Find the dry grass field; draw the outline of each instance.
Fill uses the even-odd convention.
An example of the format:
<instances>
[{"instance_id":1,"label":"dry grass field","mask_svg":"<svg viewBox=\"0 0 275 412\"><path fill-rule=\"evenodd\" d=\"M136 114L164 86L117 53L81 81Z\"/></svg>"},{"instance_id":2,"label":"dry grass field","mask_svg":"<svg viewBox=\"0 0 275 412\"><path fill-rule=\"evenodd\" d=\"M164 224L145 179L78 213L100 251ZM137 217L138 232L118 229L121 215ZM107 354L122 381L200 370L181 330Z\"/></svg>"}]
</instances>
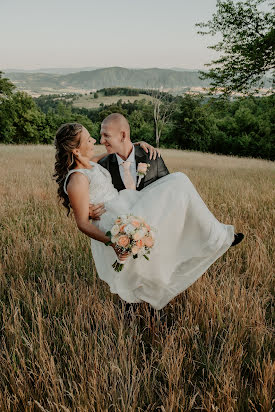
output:
<instances>
[{"instance_id":1,"label":"dry grass field","mask_svg":"<svg viewBox=\"0 0 275 412\"><path fill-rule=\"evenodd\" d=\"M148 411L174 412L181 411L272 411L272 293L272 268L274 248L274 164L266 161L169 150L161 151L170 171L181 171L187 174L210 209L221 222L235 225L236 229L245 233L245 240L218 259L201 278L154 316L150 316L147 303L142 303L132 318L125 320L123 316L123 306L118 296L110 294L108 287L97 277L87 237L78 231L72 217L67 218L65 209L56 202L56 183L52 180L54 149L48 146L1 146L0 147L0 232L1 246L0 283L0 411L98 411Z\"/></svg>"},{"instance_id":2,"label":"dry grass field","mask_svg":"<svg viewBox=\"0 0 275 412\"><path fill-rule=\"evenodd\" d=\"M118 100L121 100L123 104L124 103L130 102L132 103L137 100L141 100L144 99L147 101L153 101L154 99L153 97L143 94L136 96L117 95L111 96L105 96L101 94L103 93L98 93L99 97L95 99L94 99L93 95L83 95L77 98L78 99L73 102L74 107L91 109L98 108L102 103L105 105L109 105L117 103Z\"/></svg>"}]
</instances>

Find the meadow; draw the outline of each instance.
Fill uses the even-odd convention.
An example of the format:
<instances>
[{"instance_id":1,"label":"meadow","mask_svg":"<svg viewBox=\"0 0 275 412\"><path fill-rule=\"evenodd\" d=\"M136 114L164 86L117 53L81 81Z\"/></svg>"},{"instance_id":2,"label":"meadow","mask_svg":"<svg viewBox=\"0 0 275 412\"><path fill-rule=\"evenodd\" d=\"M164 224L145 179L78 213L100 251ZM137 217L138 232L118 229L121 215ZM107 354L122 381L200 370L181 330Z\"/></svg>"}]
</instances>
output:
<instances>
[{"instance_id":1,"label":"meadow","mask_svg":"<svg viewBox=\"0 0 275 412\"><path fill-rule=\"evenodd\" d=\"M87 94L89 95L82 95L77 98L73 103L73 107L83 108L90 109L94 109L100 107L101 104L108 105L116 104L120 99L122 103L128 103L128 102L132 103L139 100L154 101L154 98L148 95L142 94L137 95L139 96L116 95L110 96L106 96L99 92L98 94L98 98L94 98L93 95Z\"/></svg>"},{"instance_id":2,"label":"meadow","mask_svg":"<svg viewBox=\"0 0 275 412\"><path fill-rule=\"evenodd\" d=\"M244 241L220 257L198 281L171 301L162 311L150 316L148 304L141 303L136 313L127 320L123 316L124 305L118 296L110 293L107 285L97 277L91 254L89 239L77 230L73 217L67 217L65 209L57 200L55 182L52 178L54 161L54 147L40 145L32 146L0 145L0 230L1 250L0 273L0 411L120 411L157 411L166 412L189 411L261 411L268 412L272 410L272 380L274 369L272 358L272 311L274 236L274 163L265 160L221 156L196 152L169 150L161 151L170 172L181 171L187 174L210 209L221 222L232 225L246 235Z\"/></svg>"}]
</instances>

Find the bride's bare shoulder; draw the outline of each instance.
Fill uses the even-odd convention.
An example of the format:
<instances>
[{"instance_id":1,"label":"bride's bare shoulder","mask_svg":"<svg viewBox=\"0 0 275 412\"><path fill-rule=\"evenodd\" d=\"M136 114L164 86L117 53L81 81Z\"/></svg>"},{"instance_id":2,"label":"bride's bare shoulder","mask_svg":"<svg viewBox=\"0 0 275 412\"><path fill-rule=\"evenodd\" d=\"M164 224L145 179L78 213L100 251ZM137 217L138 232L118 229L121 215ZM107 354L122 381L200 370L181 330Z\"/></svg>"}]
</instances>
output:
<instances>
[{"instance_id":1,"label":"bride's bare shoulder","mask_svg":"<svg viewBox=\"0 0 275 412\"><path fill-rule=\"evenodd\" d=\"M75 168L75 172L70 175L68 180L69 180L67 184L67 190L68 194L81 190L86 190L89 185L89 180L87 175L82 172L81 172L76 169Z\"/></svg>"}]
</instances>

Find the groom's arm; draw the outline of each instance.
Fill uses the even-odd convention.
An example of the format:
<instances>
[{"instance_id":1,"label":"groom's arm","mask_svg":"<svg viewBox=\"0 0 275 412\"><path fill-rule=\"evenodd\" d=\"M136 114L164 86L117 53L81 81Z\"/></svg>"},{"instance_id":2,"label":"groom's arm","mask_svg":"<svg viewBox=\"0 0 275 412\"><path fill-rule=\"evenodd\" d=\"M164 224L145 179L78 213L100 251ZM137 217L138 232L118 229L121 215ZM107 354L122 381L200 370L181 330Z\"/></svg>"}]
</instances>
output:
<instances>
[{"instance_id":1,"label":"groom's arm","mask_svg":"<svg viewBox=\"0 0 275 412\"><path fill-rule=\"evenodd\" d=\"M150 166L148 173L145 178L144 185L144 187L165 176L169 174L169 171L162 157L160 157L155 160L153 160L149 161L148 156L147 159L146 163L150 163L151 168Z\"/></svg>"},{"instance_id":2,"label":"groom's arm","mask_svg":"<svg viewBox=\"0 0 275 412\"><path fill-rule=\"evenodd\" d=\"M149 151L150 159L154 158L154 160L158 157L156 156L160 156L160 151L144 141L141 141L133 143L134 146L140 146L147 154ZM104 158L108 156L108 152L103 152L105 153L92 157L92 159L91 160L96 163L97 163L104 159Z\"/></svg>"},{"instance_id":3,"label":"groom's arm","mask_svg":"<svg viewBox=\"0 0 275 412\"><path fill-rule=\"evenodd\" d=\"M100 216L104 213L106 212L106 210L103 202L98 204L89 204L89 219L98 220L100 220Z\"/></svg>"}]
</instances>

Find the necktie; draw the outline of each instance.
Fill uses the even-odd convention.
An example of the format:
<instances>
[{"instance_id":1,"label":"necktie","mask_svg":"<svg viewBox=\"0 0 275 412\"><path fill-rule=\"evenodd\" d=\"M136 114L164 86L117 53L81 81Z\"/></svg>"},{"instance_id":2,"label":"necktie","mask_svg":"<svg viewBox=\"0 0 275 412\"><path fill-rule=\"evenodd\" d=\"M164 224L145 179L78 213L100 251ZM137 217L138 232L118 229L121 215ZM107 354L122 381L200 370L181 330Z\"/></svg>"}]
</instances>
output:
<instances>
[{"instance_id":1,"label":"necktie","mask_svg":"<svg viewBox=\"0 0 275 412\"><path fill-rule=\"evenodd\" d=\"M131 189L135 190L136 189L136 185L132 176L130 172L130 170L131 162L127 161L126 161L122 163L122 165L124 169L124 184L127 189Z\"/></svg>"}]
</instances>

